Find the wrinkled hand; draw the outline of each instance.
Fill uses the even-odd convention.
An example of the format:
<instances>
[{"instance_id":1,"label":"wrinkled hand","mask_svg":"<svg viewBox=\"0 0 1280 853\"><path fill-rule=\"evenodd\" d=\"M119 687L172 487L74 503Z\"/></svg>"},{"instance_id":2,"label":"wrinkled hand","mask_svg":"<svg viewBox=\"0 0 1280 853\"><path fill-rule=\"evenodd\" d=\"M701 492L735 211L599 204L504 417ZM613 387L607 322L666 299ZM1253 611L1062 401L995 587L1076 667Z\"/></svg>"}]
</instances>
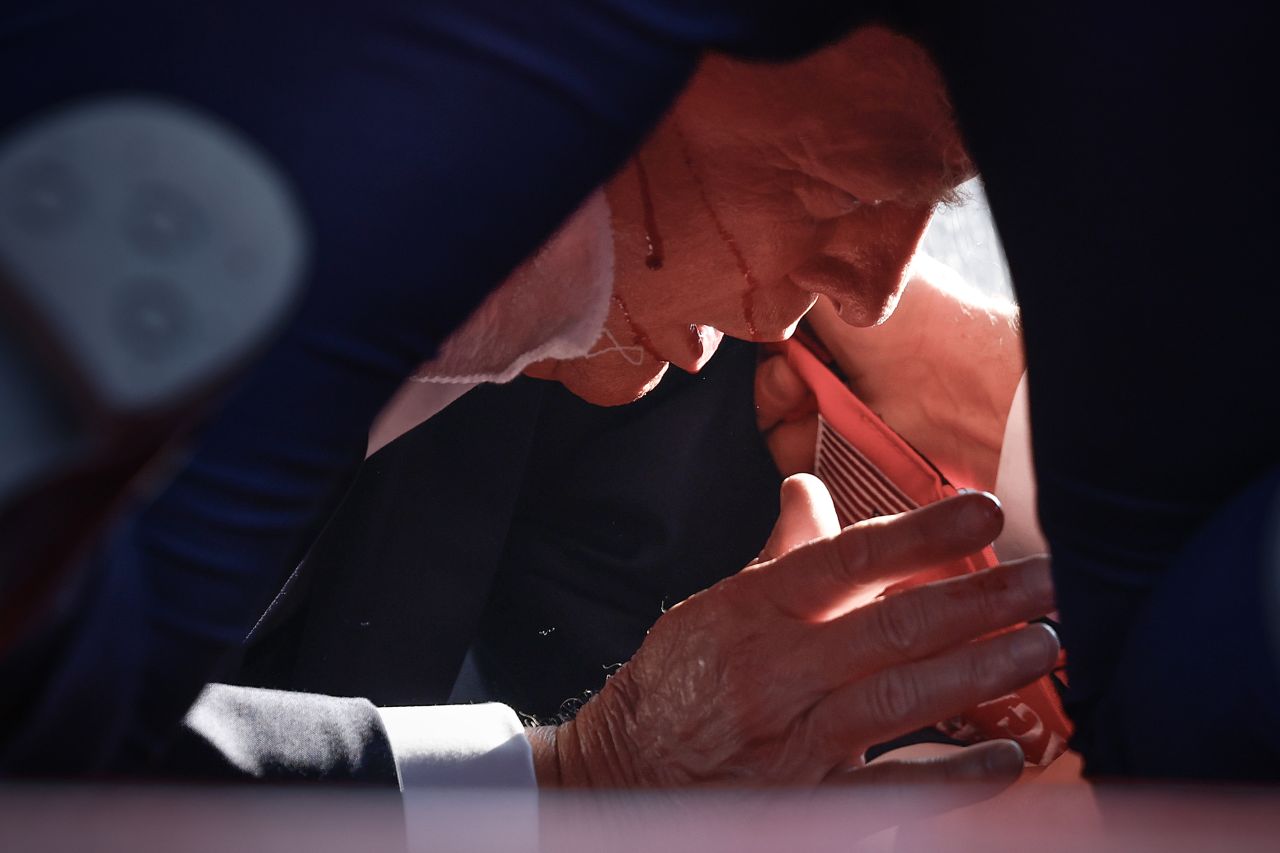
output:
<instances>
[{"instance_id":1,"label":"wrinkled hand","mask_svg":"<svg viewBox=\"0 0 1280 853\"><path fill-rule=\"evenodd\" d=\"M991 302L968 288L948 267L921 255L913 266L911 279L893 315L878 327L858 328L843 323L830 304L820 299L808 316L810 324L850 380L853 390L877 413L943 471L954 484L989 490L994 486L1006 419L1025 362L1014 307ZM755 382L758 423L783 474L812 470L816 415L794 419L791 413L813 411L809 393L781 357L763 360Z\"/></svg>"},{"instance_id":2,"label":"wrinkled hand","mask_svg":"<svg viewBox=\"0 0 1280 853\"><path fill-rule=\"evenodd\" d=\"M966 494L899 516L872 520L838 531L827 491L814 477L793 477L783 484L781 517L761 557L743 571L672 608L655 625L638 653L570 723L532 735L540 785L603 787L676 787L718 785L812 785L888 779L1015 777L1022 761L1016 745L1003 742L960 751L955 758L925 767L864 765L865 749L1022 686L1050 670L1058 657L1057 637L1040 624L974 642L993 631L1043 614L1053 607L1047 562L1036 558L878 598L884 587L925 567L963 557L989 543L1002 526L1000 508L988 495Z\"/></svg>"}]
</instances>

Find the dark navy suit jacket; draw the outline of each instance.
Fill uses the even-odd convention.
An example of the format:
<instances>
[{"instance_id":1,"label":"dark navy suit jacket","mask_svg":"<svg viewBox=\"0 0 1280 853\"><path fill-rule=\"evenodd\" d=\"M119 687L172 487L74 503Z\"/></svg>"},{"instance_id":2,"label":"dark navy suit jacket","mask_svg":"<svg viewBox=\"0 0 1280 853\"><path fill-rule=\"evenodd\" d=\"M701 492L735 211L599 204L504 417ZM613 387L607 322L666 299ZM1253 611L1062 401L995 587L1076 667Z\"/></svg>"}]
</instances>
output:
<instances>
[{"instance_id":1,"label":"dark navy suit jacket","mask_svg":"<svg viewBox=\"0 0 1280 853\"><path fill-rule=\"evenodd\" d=\"M339 510L253 636L242 679L265 686L371 698L376 704L422 704L446 701L467 651L473 647L487 693L532 716L553 717L563 703L597 689L615 666L629 659L664 608L743 568L761 549L777 516L779 477L754 420L753 388L756 347L728 339L703 373L696 377L674 371L650 395L631 405L606 410L584 403L556 384L523 378L505 386L484 386L368 459Z\"/></svg>"}]
</instances>

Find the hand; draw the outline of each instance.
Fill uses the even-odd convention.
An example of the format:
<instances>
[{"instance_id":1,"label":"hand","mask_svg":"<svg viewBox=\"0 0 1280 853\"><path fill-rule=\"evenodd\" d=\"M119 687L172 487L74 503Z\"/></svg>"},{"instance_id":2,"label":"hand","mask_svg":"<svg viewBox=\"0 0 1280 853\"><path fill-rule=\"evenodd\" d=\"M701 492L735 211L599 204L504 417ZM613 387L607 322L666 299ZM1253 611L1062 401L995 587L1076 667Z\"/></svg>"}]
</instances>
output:
<instances>
[{"instance_id":1,"label":"hand","mask_svg":"<svg viewBox=\"0 0 1280 853\"><path fill-rule=\"evenodd\" d=\"M1001 510L989 496L969 493L899 516L871 520L837 532L827 492L814 477L794 477L783 484L781 517L761 557L741 572L671 609L657 622L637 654L571 722L532 735L540 784L599 787L677 787L719 785L809 785L849 783L914 772L916 768L864 766L865 749L1025 685L1053 668L1059 648L1055 635L1041 624L975 642L991 632L1040 615L1053 608L1047 562L1034 559L923 586L877 600L884 587L923 568L959 558L987 545L1001 527ZM964 775L990 760L1012 780L1021 764L1016 745L998 745L963 751L939 772Z\"/></svg>"},{"instance_id":2,"label":"hand","mask_svg":"<svg viewBox=\"0 0 1280 853\"><path fill-rule=\"evenodd\" d=\"M854 391L891 426L935 464L956 485L990 490L994 487L1006 420L1024 363L1015 309L1010 305L991 303L966 287L950 269L921 255L913 266L912 277L894 314L880 326L857 329L842 322L830 304L821 299L808 316L811 325L847 376ZM812 470L816 421L810 394L782 359L776 357L763 361L757 374L756 399L759 423L782 474Z\"/></svg>"}]
</instances>

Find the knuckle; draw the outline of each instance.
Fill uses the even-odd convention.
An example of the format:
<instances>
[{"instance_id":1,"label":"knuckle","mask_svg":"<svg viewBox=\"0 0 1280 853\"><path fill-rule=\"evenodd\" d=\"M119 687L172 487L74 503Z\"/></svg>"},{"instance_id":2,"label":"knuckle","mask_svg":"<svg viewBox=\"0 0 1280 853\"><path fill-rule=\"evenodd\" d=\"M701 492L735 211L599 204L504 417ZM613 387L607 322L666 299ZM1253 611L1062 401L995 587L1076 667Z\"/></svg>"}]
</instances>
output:
<instances>
[{"instance_id":1,"label":"knuckle","mask_svg":"<svg viewBox=\"0 0 1280 853\"><path fill-rule=\"evenodd\" d=\"M1011 613L1011 604L1021 597L1021 593L1015 590L1011 592L1007 585L1003 585L999 577L981 577L992 573L984 572L974 576L980 581L973 590L972 604L978 624L984 629L992 630L1009 624L1016 619Z\"/></svg>"},{"instance_id":2,"label":"knuckle","mask_svg":"<svg viewBox=\"0 0 1280 853\"><path fill-rule=\"evenodd\" d=\"M1054 601L1054 590L1050 573L1050 560L1046 557L1041 556L1030 560L1020 576L1019 588L1027 605L1037 610L1052 609Z\"/></svg>"},{"instance_id":3,"label":"knuckle","mask_svg":"<svg viewBox=\"0 0 1280 853\"><path fill-rule=\"evenodd\" d=\"M1047 595L1045 588L1032 573L1034 566L1016 566L1008 565L978 573L977 577L983 577L984 582L978 591L979 597L975 604L978 616L990 630L1002 628L1035 615L1041 615L1051 604L1051 594Z\"/></svg>"},{"instance_id":4,"label":"knuckle","mask_svg":"<svg viewBox=\"0 0 1280 853\"><path fill-rule=\"evenodd\" d=\"M822 574L839 582L845 582L857 575L859 558L855 552L858 547L846 541L849 537L845 535L829 540L812 544L813 554L820 561Z\"/></svg>"},{"instance_id":5,"label":"knuckle","mask_svg":"<svg viewBox=\"0 0 1280 853\"><path fill-rule=\"evenodd\" d=\"M707 612L708 624L725 620L735 621L740 617L756 614L768 598L760 591L765 578L757 567L748 567L737 574L721 580L713 586L694 594L677 605L685 607L693 605Z\"/></svg>"},{"instance_id":6,"label":"knuckle","mask_svg":"<svg viewBox=\"0 0 1280 853\"><path fill-rule=\"evenodd\" d=\"M952 593L967 612L974 629L983 633L1001 628L1020 620L1020 612L1026 608L1028 595L1002 568L994 568L957 578Z\"/></svg>"},{"instance_id":7,"label":"knuckle","mask_svg":"<svg viewBox=\"0 0 1280 853\"><path fill-rule=\"evenodd\" d=\"M873 609L875 616L875 628L880 645L898 659L910 659L925 634L925 614L918 597L906 592L881 601Z\"/></svg>"},{"instance_id":8,"label":"knuckle","mask_svg":"<svg viewBox=\"0 0 1280 853\"><path fill-rule=\"evenodd\" d=\"M871 526L859 525L833 540L836 547L831 549L829 558L836 564L832 568L839 576L854 579L876 564L878 551L877 539Z\"/></svg>"},{"instance_id":9,"label":"knuckle","mask_svg":"<svg viewBox=\"0 0 1280 853\"><path fill-rule=\"evenodd\" d=\"M1017 671L1017 665L1011 654L1007 651L997 652L988 645L971 655L968 668L970 683L984 690L994 689L1008 678L1009 673Z\"/></svg>"},{"instance_id":10,"label":"knuckle","mask_svg":"<svg viewBox=\"0 0 1280 853\"><path fill-rule=\"evenodd\" d=\"M871 716L878 727L885 729L892 728L911 715L918 706L919 700L919 690L915 678L908 672L898 669L886 672L876 679L870 694Z\"/></svg>"},{"instance_id":11,"label":"knuckle","mask_svg":"<svg viewBox=\"0 0 1280 853\"><path fill-rule=\"evenodd\" d=\"M987 587L988 596L994 605L1002 605L1006 608L1019 608L1027 606L1036 598L1036 590L1027 583L1026 567L1015 565L1002 565L980 574L990 575Z\"/></svg>"}]
</instances>

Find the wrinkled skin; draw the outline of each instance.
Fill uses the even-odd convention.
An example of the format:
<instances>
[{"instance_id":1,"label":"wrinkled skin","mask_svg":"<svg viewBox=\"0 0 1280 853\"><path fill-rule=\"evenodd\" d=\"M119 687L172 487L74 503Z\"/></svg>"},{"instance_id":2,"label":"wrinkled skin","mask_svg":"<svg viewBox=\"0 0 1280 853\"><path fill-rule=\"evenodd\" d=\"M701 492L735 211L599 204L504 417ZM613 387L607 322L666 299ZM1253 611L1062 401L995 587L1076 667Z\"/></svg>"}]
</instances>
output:
<instances>
[{"instance_id":1,"label":"wrinkled skin","mask_svg":"<svg viewBox=\"0 0 1280 853\"><path fill-rule=\"evenodd\" d=\"M1059 649L1052 631L1037 625L985 640L976 639L1053 609L1047 562L1034 559L876 599L889 583L981 549L1001 530L1000 508L986 495L965 495L904 515L839 530L826 488L810 476L784 482L780 519L761 557L739 573L673 608L660 618L635 656L571 722L528 732L542 786L605 787L800 786L963 779L1010 784L1021 768L1021 752L1009 741L959 750L939 762L865 765L865 749L1020 687L1052 669ZM615 295L604 335L587 358L531 365L528 374L559 381L591 403L626 403L654 386L670 364L696 372L713 353L722 333L762 342L786 338L820 294L838 306L841 322L863 327L882 323L898 305L908 266L935 202L971 172L935 71L919 48L882 30L867 29L797 64L758 67L712 57L639 153L606 188L614 223ZM662 242L662 264L650 264L655 224Z\"/></svg>"},{"instance_id":2,"label":"wrinkled skin","mask_svg":"<svg viewBox=\"0 0 1280 853\"><path fill-rule=\"evenodd\" d=\"M588 357L532 365L529 375L556 380L587 401L607 406L629 402L654 387L670 364L694 373L711 357L724 334L757 342L786 339L819 294L833 299L846 323L863 326L880 323L896 306L906 270L936 202L972 172L938 73L920 46L880 28L865 28L802 60L779 65L739 62L716 56L707 58L682 96L639 151L606 187L614 228L615 300L602 337ZM662 264L651 263L654 246L661 246Z\"/></svg>"},{"instance_id":3,"label":"wrinkled skin","mask_svg":"<svg viewBox=\"0 0 1280 853\"><path fill-rule=\"evenodd\" d=\"M926 567L958 559L990 543L1001 527L1000 508L987 494L966 494L899 516L873 520L839 531L826 489L814 478L801 475L783 483L781 518L760 558L744 570L669 610L655 625L637 654L571 722L532 736L540 785L658 787L848 784L866 779L1014 778L1022 760L1013 743L958 751L951 759L924 768L865 766L865 749L1027 684L1053 667L1059 648L1054 633L1040 624L975 642L993 631L1042 615L1053 608L1047 560L1035 558L876 599L886 585Z\"/></svg>"},{"instance_id":4,"label":"wrinkled skin","mask_svg":"<svg viewBox=\"0 0 1280 853\"><path fill-rule=\"evenodd\" d=\"M878 327L856 328L842 322L832 305L821 299L807 317L810 323L861 399L941 470L955 485L988 490L994 489L1007 416L1025 363L1015 309L968 290L949 268L919 255L895 314ZM757 370L756 389L757 422L783 475L813 470L817 421L813 396L780 355L763 360Z\"/></svg>"}]
</instances>

